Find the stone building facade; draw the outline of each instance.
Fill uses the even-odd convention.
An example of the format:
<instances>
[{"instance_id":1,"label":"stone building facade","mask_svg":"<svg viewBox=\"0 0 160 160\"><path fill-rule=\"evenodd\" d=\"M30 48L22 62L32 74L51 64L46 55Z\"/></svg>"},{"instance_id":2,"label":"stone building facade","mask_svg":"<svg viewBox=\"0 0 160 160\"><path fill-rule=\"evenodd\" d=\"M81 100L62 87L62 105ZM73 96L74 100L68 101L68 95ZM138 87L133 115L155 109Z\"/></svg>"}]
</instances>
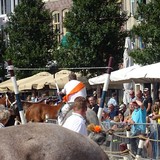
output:
<instances>
[{"instance_id":1,"label":"stone building facade","mask_svg":"<svg viewBox=\"0 0 160 160\"><path fill-rule=\"evenodd\" d=\"M63 22L66 14L69 10L72 4L72 0L47 0L49 1L45 0L46 4L46 8L51 10L49 11L52 11L53 17L53 23L54 29L58 31L59 33L59 35L58 40L60 41L62 37L62 36L66 34L66 29L63 25Z\"/></svg>"}]
</instances>

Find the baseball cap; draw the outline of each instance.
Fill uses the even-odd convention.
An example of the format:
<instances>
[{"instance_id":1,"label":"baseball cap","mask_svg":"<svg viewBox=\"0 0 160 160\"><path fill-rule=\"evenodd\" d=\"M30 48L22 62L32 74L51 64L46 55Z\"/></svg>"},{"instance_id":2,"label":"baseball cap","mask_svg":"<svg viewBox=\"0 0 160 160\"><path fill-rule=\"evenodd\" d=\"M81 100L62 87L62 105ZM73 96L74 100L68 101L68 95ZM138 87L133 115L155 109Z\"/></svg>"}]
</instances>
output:
<instances>
[{"instance_id":1,"label":"baseball cap","mask_svg":"<svg viewBox=\"0 0 160 160\"><path fill-rule=\"evenodd\" d=\"M138 97L134 97L131 101L132 102L136 102L137 98Z\"/></svg>"},{"instance_id":2,"label":"baseball cap","mask_svg":"<svg viewBox=\"0 0 160 160\"><path fill-rule=\"evenodd\" d=\"M122 103L119 107L119 111L123 110L125 107L124 103L123 105Z\"/></svg>"},{"instance_id":3,"label":"baseball cap","mask_svg":"<svg viewBox=\"0 0 160 160\"><path fill-rule=\"evenodd\" d=\"M136 100L138 99L136 97L132 99L131 102L132 103L136 103L137 104Z\"/></svg>"},{"instance_id":4,"label":"baseball cap","mask_svg":"<svg viewBox=\"0 0 160 160\"><path fill-rule=\"evenodd\" d=\"M150 90L148 88L143 88L145 89L142 91L146 92Z\"/></svg>"},{"instance_id":5,"label":"baseball cap","mask_svg":"<svg viewBox=\"0 0 160 160\"><path fill-rule=\"evenodd\" d=\"M105 113L109 113L109 109L106 107L104 107L103 110Z\"/></svg>"}]
</instances>

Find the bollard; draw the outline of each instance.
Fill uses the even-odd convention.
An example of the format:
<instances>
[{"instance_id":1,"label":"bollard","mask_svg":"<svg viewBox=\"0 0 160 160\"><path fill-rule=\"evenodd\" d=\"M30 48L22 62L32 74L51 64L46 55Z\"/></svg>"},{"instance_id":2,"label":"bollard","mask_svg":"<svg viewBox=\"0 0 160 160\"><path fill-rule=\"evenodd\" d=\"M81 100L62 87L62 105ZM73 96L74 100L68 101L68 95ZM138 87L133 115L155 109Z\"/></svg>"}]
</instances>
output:
<instances>
[{"instance_id":1,"label":"bollard","mask_svg":"<svg viewBox=\"0 0 160 160\"><path fill-rule=\"evenodd\" d=\"M8 71L10 72L11 78L13 85L16 98L19 112L21 120L22 125L23 124L26 124L26 120L24 114L23 108L21 102L18 89L17 84L17 83L14 73L14 65L13 67L12 63L10 59L8 62Z\"/></svg>"},{"instance_id":2,"label":"bollard","mask_svg":"<svg viewBox=\"0 0 160 160\"><path fill-rule=\"evenodd\" d=\"M45 114L45 122L48 123L49 115L47 114Z\"/></svg>"},{"instance_id":3,"label":"bollard","mask_svg":"<svg viewBox=\"0 0 160 160\"><path fill-rule=\"evenodd\" d=\"M129 124L126 129L126 136L129 138L131 134L130 129L131 131L131 128ZM131 146L130 141L128 141L127 146L128 149L131 150Z\"/></svg>"},{"instance_id":4,"label":"bollard","mask_svg":"<svg viewBox=\"0 0 160 160\"><path fill-rule=\"evenodd\" d=\"M109 131L106 144L107 147L110 147L110 158L112 159L113 158L112 153L113 142L112 144L113 136L113 130L109 130Z\"/></svg>"},{"instance_id":5,"label":"bollard","mask_svg":"<svg viewBox=\"0 0 160 160\"><path fill-rule=\"evenodd\" d=\"M121 152L125 151L127 152L123 153L123 160L129 160L128 157L128 153L130 152L127 151L127 147L126 143L121 143L119 146Z\"/></svg>"},{"instance_id":6,"label":"bollard","mask_svg":"<svg viewBox=\"0 0 160 160\"><path fill-rule=\"evenodd\" d=\"M108 88L110 80L111 68L112 70L111 66L112 68L113 58L114 57L110 57L109 59L107 73L105 78L105 82L103 86L102 96L101 97L100 104L97 115L100 122L101 122L103 107L104 109L104 103L106 96L106 95Z\"/></svg>"},{"instance_id":7,"label":"bollard","mask_svg":"<svg viewBox=\"0 0 160 160\"><path fill-rule=\"evenodd\" d=\"M145 139L146 138L142 137L138 139L140 140L139 141L137 153L135 160L140 160L142 156L142 150L144 145Z\"/></svg>"}]
</instances>

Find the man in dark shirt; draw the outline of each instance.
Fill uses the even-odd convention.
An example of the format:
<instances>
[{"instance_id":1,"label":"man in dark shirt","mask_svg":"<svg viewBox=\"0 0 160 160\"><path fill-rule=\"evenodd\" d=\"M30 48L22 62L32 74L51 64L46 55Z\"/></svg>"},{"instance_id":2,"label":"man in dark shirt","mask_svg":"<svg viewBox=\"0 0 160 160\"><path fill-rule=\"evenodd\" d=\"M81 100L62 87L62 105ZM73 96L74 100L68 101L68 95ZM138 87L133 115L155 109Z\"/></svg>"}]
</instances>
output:
<instances>
[{"instance_id":1,"label":"man in dark shirt","mask_svg":"<svg viewBox=\"0 0 160 160\"><path fill-rule=\"evenodd\" d=\"M130 102L133 102L131 101L135 98L135 94L134 90L130 90L129 94L130 98Z\"/></svg>"},{"instance_id":2,"label":"man in dark shirt","mask_svg":"<svg viewBox=\"0 0 160 160\"><path fill-rule=\"evenodd\" d=\"M151 109L152 103L152 98L150 94L149 95L149 90L150 89L146 88L144 90L144 101L143 102L147 112L147 117L150 113L151 115L151 111L152 107Z\"/></svg>"},{"instance_id":3,"label":"man in dark shirt","mask_svg":"<svg viewBox=\"0 0 160 160\"><path fill-rule=\"evenodd\" d=\"M115 106L113 104L109 104L108 106L109 116L112 121L116 115L117 117L118 113L115 109Z\"/></svg>"},{"instance_id":4,"label":"man in dark shirt","mask_svg":"<svg viewBox=\"0 0 160 160\"><path fill-rule=\"evenodd\" d=\"M98 106L96 98L94 96L90 96L88 99L89 103L89 108L93 110L97 115L99 107L100 106Z\"/></svg>"}]
</instances>

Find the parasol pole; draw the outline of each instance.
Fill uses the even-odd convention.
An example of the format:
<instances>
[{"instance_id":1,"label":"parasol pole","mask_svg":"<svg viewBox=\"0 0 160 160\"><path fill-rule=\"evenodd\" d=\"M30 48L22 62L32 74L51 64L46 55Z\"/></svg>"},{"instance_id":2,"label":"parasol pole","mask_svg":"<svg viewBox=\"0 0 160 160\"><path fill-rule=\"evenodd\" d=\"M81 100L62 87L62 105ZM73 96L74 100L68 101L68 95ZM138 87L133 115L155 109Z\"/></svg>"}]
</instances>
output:
<instances>
[{"instance_id":1,"label":"parasol pole","mask_svg":"<svg viewBox=\"0 0 160 160\"><path fill-rule=\"evenodd\" d=\"M97 115L100 122L101 122L103 107L104 109L104 103L105 99L109 84L110 80L110 75L111 71L112 67L111 69L113 61L113 57L110 57L109 60L108 64L107 73L105 78L105 82L103 87L102 96L101 97L99 109Z\"/></svg>"},{"instance_id":2,"label":"parasol pole","mask_svg":"<svg viewBox=\"0 0 160 160\"><path fill-rule=\"evenodd\" d=\"M55 75L56 77L56 73L58 70L57 61L50 61L49 64L49 69L51 74L53 74L53 77L56 88L59 101L62 101L62 99L59 93L59 87L56 80Z\"/></svg>"},{"instance_id":3,"label":"parasol pole","mask_svg":"<svg viewBox=\"0 0 160 160\"><path fill-rule=\"evenodd\" d=\"M54 78L57 91L57 93L59 101L62 101L61 95L58 93L60 92L59 87L56 81L55 76Z\"/></svg>"},{"instance_id":4,"label":"parasol pole","mask_svg":"<svg viewBox=\"0 0 160 160\"><path fill-rule=\"evenodd\" d=\"M20 117L22 124L26 124L26 120L24 114L23 108L21 102L18 89L16 78L14 74L14 66L12 65L12 61L10 60L8 60L8 67L7 68L10 73L11 77L11 80L13 84L15 95L17 103L20 116Z\"/></svg>"}]
</instances>

